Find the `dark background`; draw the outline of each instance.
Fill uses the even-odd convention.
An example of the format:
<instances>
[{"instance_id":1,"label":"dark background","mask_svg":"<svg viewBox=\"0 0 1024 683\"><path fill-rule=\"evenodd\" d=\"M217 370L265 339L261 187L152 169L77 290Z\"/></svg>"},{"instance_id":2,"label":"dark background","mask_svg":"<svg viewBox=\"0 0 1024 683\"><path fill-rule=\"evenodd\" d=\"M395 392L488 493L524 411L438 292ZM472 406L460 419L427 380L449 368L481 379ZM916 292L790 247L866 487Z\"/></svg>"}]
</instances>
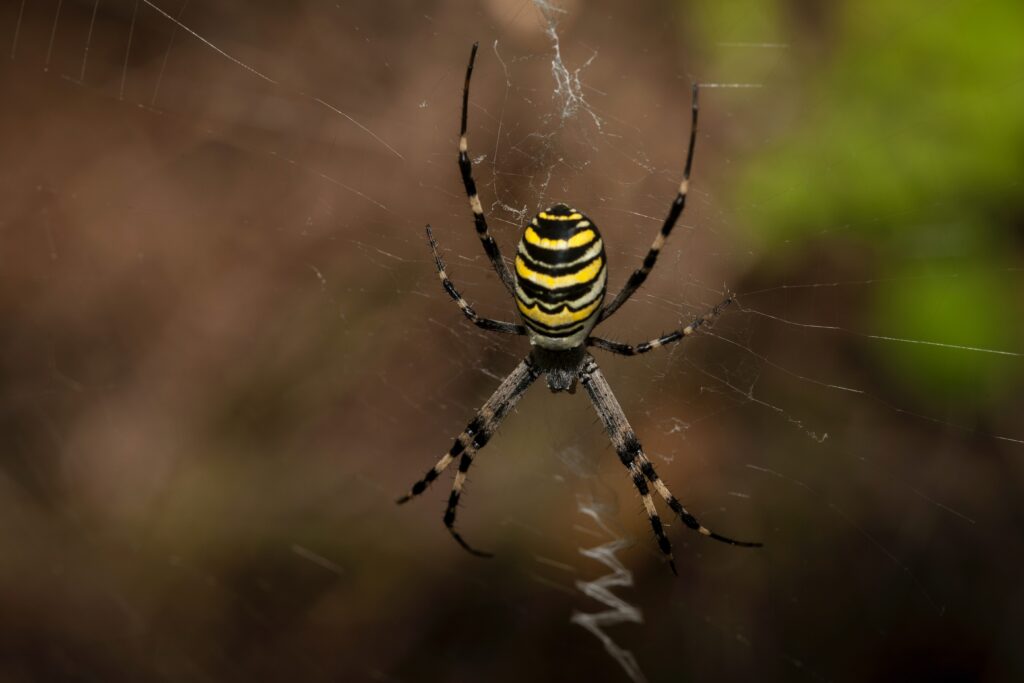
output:
<instances>
[{"instance_id":1,"label":"dark background","mask_svg":"<svg viewBox=\"0 0 1024 683\"><path fill-rule=\"evenodd\" d=\"M606 626L648 680L1013 681L1024 677L1023 430L1024 8L1019 2L919 1L607 2L269 2L154 0L173 20L134 0L7 0L0 8L0 671L2 680L335 681L628 680L601 642L569 618L608 610L581 589L612 570L584 553L603 546L629 576L613 593L642 614L642 622ZM475 239L455 163L461 75L473 40L482 41L470 110L470 146L494 233L508 256L528 215L561 199L580 207L603 229L615 291L649 246L679 182L688 131L689 83L706 82L690 204L649 282L601 331L625 342L654 337L737 291L740 301L707 333L642 359L598 358L647 450L676 494L714 530L766 542L760 551L722 546L671 524L680 577L663 566L635 493L585 399L533 389L476 461L458 526L471 542L498 554L488 562L462 553L440 524L449 477L402 509L393 500L429 467L528 347L523 339L488 336L467 323L438 286L421 227L432 222L454 279L481 313L510 320L515 313Z\"/></svg>"}]
</instances>

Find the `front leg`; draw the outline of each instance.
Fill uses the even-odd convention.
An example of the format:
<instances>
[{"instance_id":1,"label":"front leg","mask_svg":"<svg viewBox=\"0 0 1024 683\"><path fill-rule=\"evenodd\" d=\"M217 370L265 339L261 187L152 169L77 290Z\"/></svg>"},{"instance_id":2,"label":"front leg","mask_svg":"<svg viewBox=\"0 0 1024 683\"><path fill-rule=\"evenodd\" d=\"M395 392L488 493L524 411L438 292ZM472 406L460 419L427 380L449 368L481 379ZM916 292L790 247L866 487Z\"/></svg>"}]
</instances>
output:
<instances>
[{"instance_id":1,"label":"front leg","mask_svg":"<svg viewBox=\"0 0 1024 683\"><path fill-rule=\"evenodd\" d=\"M536 380L540 373L529 358L523 361L509 374L456 439L450 449L424 477L412 486L410 492L397 500L398 504L402 504L423 493L426 489L456 458L461 458L443 519L446 527L453 537L464 549L478 556L489 556L468 545L454 528L456 511L468 471L476 453L486 445L510 410L515 406L528 387Z\"/></svg>"},{"instance_id":2,"label":"front leg","mask_svg":"<svg viewBox=\"0 0 1024 683\"><path fill-rule=\"evenodd\" d=\"M623 464L627 468L640 495L660 549L666 557L673 572L676 573L670 543L664 532L662 523L654 505L648 486L648 481L688 527L716 540L735 545L756 547L762 544L737 541L711 531L698 522L671 493L665 484L657 475L612 391L594 359L589 357L582 370L580 379L592 402Z\"/></svg>"}]
</instances>

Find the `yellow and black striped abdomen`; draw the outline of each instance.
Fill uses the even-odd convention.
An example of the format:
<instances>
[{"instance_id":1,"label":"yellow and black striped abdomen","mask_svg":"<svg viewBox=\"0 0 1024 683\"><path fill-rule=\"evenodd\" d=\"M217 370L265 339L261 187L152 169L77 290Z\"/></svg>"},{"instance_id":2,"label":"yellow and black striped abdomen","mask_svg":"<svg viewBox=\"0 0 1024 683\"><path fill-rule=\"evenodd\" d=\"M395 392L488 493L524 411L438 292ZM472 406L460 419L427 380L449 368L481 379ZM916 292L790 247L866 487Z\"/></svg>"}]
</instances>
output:
<instances>
[{"instance_id":1,"label":"yellow and black striped abdomen","mask_svg":"<svg viewBox=\"0 0 1024 683\"><path fill-rule=\"evenodd\" d=\"M527 226L519 243L515 263L516 303L534 344L548 349L568 349L581 345L596 322L605 295L607 274L605 250L598 229L583 215L561 203L538 214Z\"/></svg>"}]
</instances>

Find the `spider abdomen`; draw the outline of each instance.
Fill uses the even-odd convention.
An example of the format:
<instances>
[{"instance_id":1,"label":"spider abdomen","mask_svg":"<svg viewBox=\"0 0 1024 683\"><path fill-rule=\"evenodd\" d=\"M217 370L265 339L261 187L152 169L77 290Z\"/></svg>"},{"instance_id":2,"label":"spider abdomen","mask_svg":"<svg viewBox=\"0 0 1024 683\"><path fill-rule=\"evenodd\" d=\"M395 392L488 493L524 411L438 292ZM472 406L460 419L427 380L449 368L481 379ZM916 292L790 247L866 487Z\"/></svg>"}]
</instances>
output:
<instances>
[{"instance_id":1,"label":"spider abdomen","mask_svg":"<svg viewBox=\"0 0 1024 683\"><path fill-rule=\"evenodd\" d=\"M519 243L515 263L515 295L517 306L534 344L549 349L569 349L581 345L597 321L606 290L607 274L606 256L599 231L586 216L563 204L559 204L537 214L526 227Z\"/></svg>"}]
</instances>

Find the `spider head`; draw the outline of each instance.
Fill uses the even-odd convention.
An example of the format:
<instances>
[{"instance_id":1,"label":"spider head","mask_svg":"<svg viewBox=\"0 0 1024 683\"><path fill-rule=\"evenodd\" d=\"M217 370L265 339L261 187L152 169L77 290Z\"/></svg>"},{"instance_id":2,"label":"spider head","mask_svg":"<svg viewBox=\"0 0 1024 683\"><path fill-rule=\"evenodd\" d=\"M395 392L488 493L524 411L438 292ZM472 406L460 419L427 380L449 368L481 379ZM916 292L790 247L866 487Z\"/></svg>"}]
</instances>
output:
<instances>
[{"instance_id":1,"label":"spider head","mask_svg":"<svg viewBox=\"0 0 1024 683\"><path fill-rule=\"evenodd\" d=\"M530 358L537 371L545 374L549 389L554 393L565 391L574 394L582 365L585 359L586 353L582 346L564 350L552 350L538 345L534 345L531 352Z\"/></svg>"}]
</instances>

